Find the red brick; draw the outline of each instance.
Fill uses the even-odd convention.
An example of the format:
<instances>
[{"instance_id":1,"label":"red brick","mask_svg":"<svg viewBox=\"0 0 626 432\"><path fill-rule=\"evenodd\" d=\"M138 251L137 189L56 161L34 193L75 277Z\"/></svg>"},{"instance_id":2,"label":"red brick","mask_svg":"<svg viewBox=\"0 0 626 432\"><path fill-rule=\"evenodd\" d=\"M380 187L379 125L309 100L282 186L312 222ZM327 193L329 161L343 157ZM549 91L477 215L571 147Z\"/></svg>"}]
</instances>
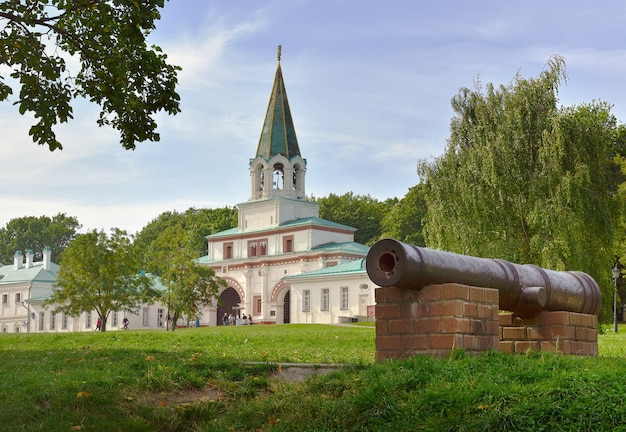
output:
<instances>
[{"instance_id":1,"label":"red brick","mask_svg":"<svg viewBox=\"0 0 626 432\"><path fill-rule=\"evenodd\" d=\"M496 336L500 339L500 326L499 326L497 321L495 320L488 320L486 323L486 330L487 334Z\"/></svg>"},{"instance_id":2,"label":"red brick","mask_svg":"<svg viewBox=\"0 0 626 432\"><path fill-rule=\"evenodd\" d=\"M579 341L597 342L598 338L598 334L597 330L583 327L575 327L575 335L576 333L575 339Z\"/></svg>"},{"instance_id":3,"label":"red brick","mask_svg":"<svg viewBox=\"0 0 626 432\"><path fill-rule=\"evenodd\" d=\"M428 335L403 335L401 341L401 346L404 351L419 350L425 350L429 348L429 339Z\"/></svg>"},{"instance_id":4,"label":"red brick","mask_svg":"<svg viewBox=\"0 0 626 432\"><path fill-rule=\"evenodd\" d=\"M450 300L451 299L470 300L470 287L465 285L453 283L448 284L442 284L442 294L441 298Z\"/></svg>"},{"instance_id":5,"label":"red brick","mask_svg":"<svg viewBox=\"0 0 626 432\"><path fill-rule=\"evenodd\" d=\"M552 336L553 339L558 337L561 339L575 339L576 333L575 328L570 326L553 325L551 326Z\"/></svg>"},{"instance_id":6,"label":"red brick","mask_svg":"<svg viewBox=\"0 0 626 432\"><path fill-rule=\"evenodd\" d=\"M502 327L502 337L501 335L502 340L512 340L516 341L519 340L527 340L527 332L526 327Z\"/></svg>"},{"instance_id":7,"label":"red brick","mask_svg":"<svg viewBox=\"0 0 626 432\"><path fill-rule=\"evenodd\" d=\"M401 345L401 336L397 335L390 335L384 336L376 337L376 350L378 351L395 350L400 349Z\"/></svg>"},{"instance_id":8,"label":"red brick","mask_svg":"<svg viewBox=\"0 0 626 432\"><path fill-rule=\"evenodd\" d=\"M492 305L483 304L479 304L478 307L478 318L492 318L494 314L493 313L493 309Z\"/></svg>"},{"instance_id":9,"label":"red brick","mask_svg":"<svg viewBox=\"0 0 626 432\"><path fill-rule=\"evenodd\" d=\"M499 336L490 335L486 335L484 336L480 336L479 339L479 350L481 351L485 351L498 349L499 344L500 340L499 341Z\"/></svg>"},{"instance_id":10,"label":"red brick","mask_svg":"<svg viewBox=\"0 0 626 432\"><path fill-rule=\"evenodd\" d=\"M486 334L486 324L484 320L481 320L473 319L471 320L470 321L470 333L480 335L482 335Z\"/></svg>"},{"instance_id":11,"label":"red brick","mask_svg":"<svg viewBox=\"0 0 626 432\"><path fill-rule=\"evenodd\" d=\"M388 334L388 329L387 322L389 321L385 320L377 319L375 323L376 332L376 336L384 336Z\"/></svg>"},{"instance_id":12,"label":"red brick","mask_svg":"<svg viewBox=\"0 0 626 432\"><path fill-rule=\"evenodd\" d=\"M398 318L411 318L415 319L421 316L424 316L424 314L420 312L420 307L424 307L426 306L417 302L406 303L400 304L400 310Z\"/></svg>"},{"instance_id":13,"label":"red brick","mask_svg":"<svg viewBox=\"0 0 626 432\"><path fill-rule=\"evenodd\" d=\"M569 317L571 312L561 311L548 311L539 313L539 325L564 325L566 326L570 324Z\"/></svg>"},{"instance_id":14,"label":"red brick","mask_svg":"<svg viewBox=\"0 0 626 432\"><path fill-rule=\"evenodd\" d=\"M471 331L471 320L470 320L466 318L455 318L456 326L456 331L462 333L470 333Z\"/></svg>"},{"instance_id":15,"label":"red brick","mask_svg":"<svg viewBox=\"0 0 626 432\"><path fill-rule=\"evenodd\" d=\"M422 301L438 300L441 299L441 285L428 285L419 290L419 300Z\"/></svg>"},{"instance_id":16,"label":"red brick","mask_svg":"<svg viewBox=\"0 0 626 432\"><path fill-rule=\"evenodd\" d=\"M485 299L485 290L484 288L474 287L470 287L469 293L470 295L469 299L472 301L476 302L483 303Z\"/></svg>"},{"instance_id":17,"label":"red brick","mask_svg":"<svg viewBox=\"0 0 626 432\"><path fill-rule=\"evenodd\" d=\"M388 324L388 332L390 335L395 334L408 334L406 333L413 334L415 331L415 320L409 319L398 319L396 320L389 320L387 326Z\"/></svg>"},{"instance_id":18,"label":"red brick","mask_svg":"<svg viewBox=\"0 0 626 432\"><path fill-rule=\"evenodd\" d=\"M479 344L478 337L472 334L464 334L462 340L463 345L461 346L456 347L459 348L463 348L467 350L474 351L478 350L479 346Z\"/></svg>"},{"instance_id":19,"label":"red brick","mask_svg":"<svg viewBox=\"0 0 626 432\"><path fill-rule=\"evenodd\" d=\"M465 317L472 318L476 318L479 316L478 313L478 304L471 302L467 302L463 303L463 316Z\"/></svg>"},{"instance_id":20,"label":"red brick","mask_svg":"<svg viewBox=\"0 0 626 432\"><path fill-rule=\"evenodd\" d=\"M401 308L398 304L376 304L376 319L396 319L400 316L400 312Z\"/></svg>"},{"instance_id":21,"label":"red brick","mask_svg":"<svg viewBox=\"0 0 626 432\"><path fill-rule=\"evenodd\" d=\"M499 303L499 292L497 289L485 288L484 291L485 298L485 302L487 302L496 305L500 304Z\"/></svg>"},{"instance_id":22,"label":"red brick","mask_svg":"<svg viewBox=\"0 0 626 432\"><path fill-rule=\"evenodd\" d=\"M569 316L569 325L574 326L582 326L582 320L583 314L577 313L570 313Z\"/></svg>"},{"instance_id":23,"label":"red brick","mask_svg":"<svg viewBox=\"0 0 626 432\"><path fill-rule=\"evenodd\" d=\"M542 327L527 327L527 335L528 339L533 340L552 340L552 330L550 326L546 326Z\"/></svg>"},{"instance_id":24,"label":"red brick","mask_svg":"<svg viewBox=\"0 0 626 432\"><path fill-rule=\"evenodd\" d=\"M385 291L385 298L384 302L389 303L399 303L403 301L404 295L405 290L397 287L386 287L381 289Z\"/></svg>"},{"instance_id":25,"label":"red brick","mask_svg":"<svg viewBox=\"0 0 626 432\"><path fill-rule=\"evenodd\" d=\"M498 350L505 353L513 353L515 352L515 348L514 341L510 341L500 340L499 344L498 345Z\"/></svg>"},{"instance_id":26,"label":"red brick","mask_svg":"<svg viewBox=\"0 0 626 432\"><path fill-rule=\"evenodd\" d=\"M429 308L430 316L462 316L462 312L463 310L461 301L456 300L447 300L449 301L436 302L431 304Z\"/></svg>"},{"instance_id":27,"label":"red brick","mask_svg":"<svg viewBox=\"0 0 626 432\"><path fill-rule=\"evenodd\" d=\"M541 347L540 343L539 342L531 341L515 341L515 352L518 353L522 354L528 351L529 349L533 351L540 351Z\"/></svg>"},{"instance_id":28,"label":"red brick","mask_svg":"<svg viewBox=\"0 0 626 432\"><path fill-rule=\"evenodd\" d=\"M581 314L581 325L585 327L596 329L597 329L598 322L597 320L597 316L589 314Z\"/></svg>"},{"instance_id":29,"label":"red brick","mask_svg":"<svg viewBox=\"0 0 626 432\"><path fill-rule=\"evenodd\" d=\"M415 322L415 334L422 334L441 333L441 319L438 317L429 317L420 319Z\"/></svg>"},{"instance_id":30,"label":"red brick","mask_svg":"<svg viewBox=\"0 0 626 432\"><path fill-rule=\"evenodd\" d=\"M429 344L431 349L448 349L450 350L458 346L456 338L457 338L457 334L431 334L429 338ZM460 343L462 343L462 335L460 338Z\"/></svg>"},{"instance_id":31,"label":"red brick","mask_svg":"<svg viewBox=\"0 0 626 432\"><path fill-rule=\"evenodd\" d=\"M506 312L504 313L500 313L498 319L499 317L499 325L502 326L512 326L513 324L514 316L512 313Z\"/></svg>"}]
</instances>

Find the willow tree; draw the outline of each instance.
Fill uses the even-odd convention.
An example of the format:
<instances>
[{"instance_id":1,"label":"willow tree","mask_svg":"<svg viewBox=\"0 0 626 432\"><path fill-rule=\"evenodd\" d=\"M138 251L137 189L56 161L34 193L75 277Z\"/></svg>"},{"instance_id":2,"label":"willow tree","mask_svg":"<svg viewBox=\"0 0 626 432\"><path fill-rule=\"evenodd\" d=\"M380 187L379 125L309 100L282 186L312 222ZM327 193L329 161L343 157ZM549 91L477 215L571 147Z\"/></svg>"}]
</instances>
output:
<instances>
[{"instance_id":1,"label":"willow tree","mask_svg":"<svg viewBox=\"0 0 626 432\"><path fill-rule=\"evenodd\" d=\"M595 103L566 108L558 107L558 88L566 79L564 60L556 55L550 59L545 70L537 78L524 79L518 74L510 85L497 87L489 84L484 91L479 84L475 90L463 89L451 100L455 115L451 122L451 134L444 154L431 163L420 163L420 173L425 184L428 210L425 220L425 235L428 246L479 256L497 257L523 263L531 263L559 270L574 269L588 272L602 284L609 278L611 265L611 243L614 229L615 209L613 196L616 184L610 180L615 171L612 159L615 152L616 121L607 104Z\"/></svg>"}]
</instances>

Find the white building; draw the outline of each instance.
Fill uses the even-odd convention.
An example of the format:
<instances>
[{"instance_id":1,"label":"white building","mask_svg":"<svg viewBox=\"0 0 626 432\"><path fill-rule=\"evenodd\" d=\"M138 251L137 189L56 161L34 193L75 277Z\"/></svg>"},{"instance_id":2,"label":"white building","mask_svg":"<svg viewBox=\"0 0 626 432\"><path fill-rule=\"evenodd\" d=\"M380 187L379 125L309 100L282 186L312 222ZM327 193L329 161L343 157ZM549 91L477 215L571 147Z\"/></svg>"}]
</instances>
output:
<instances>
[{"instance_id":1,"label":"white building","mask_svg":"<svg viewBox=\"0 0 626 432\"><path fill-rule=\"evenodd\" d=\"M27 250L25 255L20 251L15 252L13 265L0 266L0 333L74 332L81 331L95 331L98 316L95 311L83 313L75 318L62 313L54 313L54 305L45 307L44 303L50 296L57 278L59 265L51 261L51 248L45 247L43 253L43 261L35 262L33 250ZM129 321L129 328L136 329L148 329L165 328L166 307L160 303L150 305L144 304L139 308L139 312L135 314L120 312L111 312L107 324L107 330L117 330L122 328L122 322L125 316Z\"/></svg>"},{"instance_id":2,"label":"white building","mask_svg":"<svg viewBox=\"0 0 626 432\"><path fill-rule=\"evenodd\" d=\"M227 281L228 287L219 292L222 305L205 306L201 316L192 325L221 325L224 312L238 316L251 315L254 323L342 323L357 319L373 319L374 286L367 275L363 260L370 248L354 241L354 228L319 218L319 204L306 200L305 187L306 163L300 152L284 86L279 55L279 60L265 120L255 156L250 162L250 200L238 205L238 227L208 236L208 254L196 261L213 268L218 276ZM0 266L0 293L2 300L0 312L0 332L63 332L95 330L97 315L95 311L84 313L77 317L53 313L54 306L44 307L44 302L51 294L59 266L50 261L50 248L45 249L43 262L33 262L33 251L27 251L25 261L21 252L16 253L13 266ZM138 314L112 313L107 321L107 330L120 330L124 316L128 318L132 329L165 329L167 309L162 303L141 306Z\"/></svg>"},{"instance_id":3,"label":"white building","mask_svg":"<svg viewBox=\"0 0 626 432\"><path fill-rule=\"evenodd\" d=\"M374 288L365 271L364 260L369 248L354 242L354 228L319 218L319 204L306 200L305 188L306 160L301 155L287 98L281 68L279 51L279 59L269 103L256 153L249 166L250 182L250 200L238 205L238 227L208 236L208 254L197 261L213 268L218 276L227 281L229 286L219 294L223 305L206 307L202 319L203 324L221 325L221 318L225 313L250 314L255 323L339 323L353 318L371 316L374 303Z\"/></svg>"}]
</instances>

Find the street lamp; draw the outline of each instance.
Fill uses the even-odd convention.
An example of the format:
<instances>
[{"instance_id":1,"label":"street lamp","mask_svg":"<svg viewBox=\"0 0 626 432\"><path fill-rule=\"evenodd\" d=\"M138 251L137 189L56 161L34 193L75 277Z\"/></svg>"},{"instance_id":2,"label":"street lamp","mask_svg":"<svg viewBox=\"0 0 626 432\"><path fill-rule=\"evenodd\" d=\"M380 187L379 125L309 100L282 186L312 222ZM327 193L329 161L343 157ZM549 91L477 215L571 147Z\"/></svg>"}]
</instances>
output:
<instances>
[{"instance_id":1,"label":"street lamp","mask_svg":"<svg viewBox=\"0 0 626 432\"><path fill-rule=\"evenodd\" d=\"M618 333L617 316L617 301L618 279L621 272L616 263L614 268L612 270L612 274L615 284L615 288L613 302L613 315L614 333Z\"/></svg>"}]
</instances>

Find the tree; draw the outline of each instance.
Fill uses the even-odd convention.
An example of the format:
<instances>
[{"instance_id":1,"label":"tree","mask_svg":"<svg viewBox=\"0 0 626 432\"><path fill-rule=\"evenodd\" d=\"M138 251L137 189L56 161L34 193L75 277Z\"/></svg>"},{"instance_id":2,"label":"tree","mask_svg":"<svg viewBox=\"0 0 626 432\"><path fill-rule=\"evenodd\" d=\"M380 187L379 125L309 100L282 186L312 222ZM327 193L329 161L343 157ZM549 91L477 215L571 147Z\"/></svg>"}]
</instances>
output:
<instances>
[{"instance_id":1,"label":"tree","mask_svg":"<svg viewBox=\"0 0 626 432\"><path fill-rule=\"evenodd\" d=\"M0 228L0 261L5 263L12 262L14 254L18 250L24 251L30 249L34 251L36 260L42 259L41 254L45 246L50 246L52 250L52 261L60 264L62 252L66 249L71 240L75 238L77 232L82 226L75 217L60 213L52 217L44 216L28 216L10 220L5 227Z\"/></svg>"},{"instance_id":2,"label":"tree","mask_svg":"<svg viewBox=\"0 0 626 432\"><path fill-rule=\"evenodd\" d=\"M149 253L151 243L165 230L179 224L188 234L189 243L188 248L195 258L207 254L207 243L206 236L232 228L237 226L237 209L228 207L215 209L202 209L190 208L182 213L174 211L164 212L145 226L136 236L134 242L136 253L142 261L144 268L152 272L158 272L157 268L151 266L154 262Z\"/></svg>"},{"instance_id":3,"label":"tree","mask_svg":"<svg viewBox=\"0 0 626 432\"><path fill-rule=\"evenodd\" d=\"M456 114L451 123L451 134L444 154L431 163L422 163L419 170L426 189L427 215L425 219L426 242L429 246L477 256L497 257L520 263L530 263L557 270L578 270L590 273L606 291L610 290L611 249L615 226L615 167L612 161L616 148L616 120L605 103L595 103L559 109L557 96L560 83L566 78L563 58L553 57L537 79L523 79L518 75L509 86L497 89L489 85L484 93L479 86L475 92L463 88L451 103Z\"/></svg>"},{"instance_id":4,"label":"tree","mask_svg":"<svg viewBox=\"0 0 626 432\"><path fill-rule=\"evenodd\" d=\"M355 241L362 244L371 245L380 238L381 230L381 223L385 214L394 206L398 199L388 199L384 203L368 195L356 195L351 192L341 195L332 194L322 198L312 199L320 204L319 217L335 222L350 226L358 229L354 237Z\"/></svg>"},{"instance_id":5,"label":"tree","mask_svg":"<svg viewBox=\"0 0 626 432\"><path fill-rule=\"evenodd\" d=\"M70 244L63 254L63 263L60 267L53 292L45 305L55 305L55 312L62 312L74 317L84 312L96 311L101 321L101 331L106 331L106 325L109 314L116 311L137 312L141 303L154 301L161 294L152 287L152 279L141 271L131 252L132 241L129 235L123 230L113 229L109 237L104 231L94 230L85 234L78 235Z\"/></svg>"},{"instance_id":6,"label":"tree","mask_svg":"<svg viewBox=\"0 0 626 432\"><path fill-rule=\"evenodd\" d=\"M150 255L153 261L153 265L157 270L162 283L168 288L162 297L168 308L168 329L174 330L179 317L186 316L188 320L193 319L198 315L203 306L211 303L218 298L220 287L227 287L226 282L216 276L212 268L200 265L194 260L195 256L191 251L189 233L180 225L175 225L165 229L152 243L150 249Z\"/></svg>"},{"instance_id":7,"label":"tree","mask_svg":"<svg viewBox=\"0 0 626 432\"><path fill-rule=\"evenodd\" d=\"M164 0L6 0L0 3L0 63L9 67L10 74L20 89L16 103L20 114L32 113L37 121L28 132L35 143L48 146L51 151L62 148L52 128L58 123L64 123L73 117L72 100L78 97L85 98L101 106L98 125L109 125L120 132L122 147L134 150L136 142L160 140L154 115L162 110L170 114L179 113L179 96L175 91L178 67L167 64L165 55L158 46L148 46L146 39L160 17L159 8L164 7ZM7 100L14 90L0 74L0 101ZM79 63L80 70L70 71L66 60L71 57Z\"/></svg>"},{"instance_id":8,"label":"tree","mask_svg":"<svg viewBox=\"0 0 626 432\"><path fill-rule=\"evenodd\" d=\"M382 228L381 238L386 237L393 238L403 242L419 246L425 246L425 242L423 232L423 220L426 214L427 208L425 198L425 185L421 183L410 188L406 195L395 204L384 216L381 224Z\"/></svg>"}]
</instances>

